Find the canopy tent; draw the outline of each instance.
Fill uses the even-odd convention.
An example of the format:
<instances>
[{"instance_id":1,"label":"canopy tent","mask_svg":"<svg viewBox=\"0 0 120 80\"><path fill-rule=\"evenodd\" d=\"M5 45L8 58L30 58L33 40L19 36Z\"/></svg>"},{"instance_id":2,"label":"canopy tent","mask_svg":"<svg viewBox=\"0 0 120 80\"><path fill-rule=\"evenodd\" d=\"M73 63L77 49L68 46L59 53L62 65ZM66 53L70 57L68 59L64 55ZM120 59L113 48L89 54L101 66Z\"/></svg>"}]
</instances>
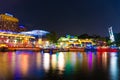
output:
<instances>
[{"instance_id":1,"label":"canopy tent","mask_svg":"<svg viewBox=\"0 0 120 80\"><path fill-rule=\"evenodd\" d=\"M31 30L33 31L22 32L19 34L29 35L41 38L42 37L46 36L46 34L50 33L48 31L40 30Z\"/></svg>"}]
</instances>

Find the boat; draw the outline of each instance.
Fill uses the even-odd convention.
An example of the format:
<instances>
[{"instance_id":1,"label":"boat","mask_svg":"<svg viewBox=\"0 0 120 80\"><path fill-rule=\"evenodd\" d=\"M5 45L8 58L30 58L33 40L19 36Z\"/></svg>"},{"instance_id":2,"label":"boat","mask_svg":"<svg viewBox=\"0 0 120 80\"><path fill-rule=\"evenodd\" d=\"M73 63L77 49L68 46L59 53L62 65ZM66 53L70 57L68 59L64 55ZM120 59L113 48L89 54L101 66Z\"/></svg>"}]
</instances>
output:
<instances>
[{"instance_id":1,"label":"boat","mask_svg":"<svg viewBox=\"0 0 120 80\"><path fill-rule=\"evenodd\" d=\"M69 48L69 51L72 52L76 52L76 51L80 52L84 52L85 50L85 48L80 47L82 48L73 47L75 48Z\"/></svg>"},{"instance_id":2,"label":"boat","mask_svg":"<svg viewBox=\"0 0 120 80\"><path fill-rule=\"evenodd\" d=\"M40 50L44 53L54 53L58 52L58 49L55 49L50 48L46 49L42 49Z\"/></svg>"}]
</instances>

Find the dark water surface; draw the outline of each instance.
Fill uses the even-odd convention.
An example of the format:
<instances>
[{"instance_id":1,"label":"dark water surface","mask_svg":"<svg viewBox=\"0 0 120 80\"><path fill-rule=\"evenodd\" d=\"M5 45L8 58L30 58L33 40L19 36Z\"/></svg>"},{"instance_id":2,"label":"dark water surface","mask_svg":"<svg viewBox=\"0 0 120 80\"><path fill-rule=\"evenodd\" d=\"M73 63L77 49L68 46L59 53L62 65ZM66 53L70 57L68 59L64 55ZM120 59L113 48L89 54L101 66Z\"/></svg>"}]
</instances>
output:
<instances>
[{"instance_id":1,"label":"dark water surface","mask_svg":"<svg viewBox=\"0 0 120 80\"><path fill-rule=\"evenodd\" d=\"M104 52L103 53L97 52L60 52L55 54L45 53L36 52L28 51L18 51L14 52L0 52L0 80L120 80L120 53L114 52L108 52L110 53Z\"/></svg>"}]
</instances>

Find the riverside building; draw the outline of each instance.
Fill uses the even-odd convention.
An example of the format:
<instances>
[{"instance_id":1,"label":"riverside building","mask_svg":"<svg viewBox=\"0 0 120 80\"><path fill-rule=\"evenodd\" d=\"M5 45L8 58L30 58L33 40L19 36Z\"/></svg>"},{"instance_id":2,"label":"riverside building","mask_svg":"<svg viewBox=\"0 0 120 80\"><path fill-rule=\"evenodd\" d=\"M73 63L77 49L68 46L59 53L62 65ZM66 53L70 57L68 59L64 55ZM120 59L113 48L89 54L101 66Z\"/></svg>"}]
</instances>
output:
<instances>
[{"instance_id":1,"label":"riverside building","mask_svg":"<svg viewBox=\"0 0 120 80\"><path fill-rule=\"evenodd\" d=\"M26 31L26 28L23 26L19 26L19 19L14 17L13 15L6 13L4 14L0 14L0 45L3 44L7 44L9 48L10 47L34 47L33 42L34 37L27 35L19 34L19 32Z\"/></svg>"},{"instance_id":2,"label":"riverside building","mask_svg":"<svg viewBox=\"0 0 120 80\"><path fill-rule=\"evenodd\" d=\"M6 13L4 14L0 14L0 31L5 31L18 32L26 31L26 28L22 26L19 26L19 19L10 14Z\"/></svg>"}]
</instances>

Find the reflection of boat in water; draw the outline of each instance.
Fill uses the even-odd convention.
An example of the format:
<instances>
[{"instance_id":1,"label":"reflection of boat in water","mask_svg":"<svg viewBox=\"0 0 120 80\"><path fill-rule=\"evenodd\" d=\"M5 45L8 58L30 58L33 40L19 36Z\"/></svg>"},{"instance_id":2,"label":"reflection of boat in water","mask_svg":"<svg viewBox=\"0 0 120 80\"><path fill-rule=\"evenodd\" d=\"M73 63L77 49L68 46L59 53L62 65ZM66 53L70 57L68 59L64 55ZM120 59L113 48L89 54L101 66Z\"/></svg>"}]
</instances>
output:
<instances>
[{"instance_id":1,"label":"reflection of boat in water","mask_svg":"<svg viewBox=\"0 0 120 80\"><path fill-rule=\"evenodd\" d=\"M59 48L58 51L61 52L68 52L70 50L67 48Z\"/></svg>"},{"instance_id":2,"label":"reflection of boat in water","mask_svg":"<svg viewBox=\"0 0 120 80\"><path fill-rule=\"evenodd\" d=\"M44 53L54 53L58 52L58 49L42 49L40 50Z\"/></svg>"},{"instance_id":3,"label":"reflection of boat in water","mask_svg":"<svg viewBox=\"0 0 120 80\"><path fill-rule=\"evenodd\" d=\"M0 44L0 51L5 52L3 51L8 51L8 47L7 44Z\"/></svg>"},{"instance_id":4,"label":"reflection of boat in water","mask_svg":"<svg viewBox=\"0 0 120 80\"><path fill-rule=\"evenodd\" d=\"M63 52L68 52L70 50L67 48L59 48L53 49L49 48L47 49L42 49L40 50L44 53L50 53Z\"/></svg>"}]
</instances>

